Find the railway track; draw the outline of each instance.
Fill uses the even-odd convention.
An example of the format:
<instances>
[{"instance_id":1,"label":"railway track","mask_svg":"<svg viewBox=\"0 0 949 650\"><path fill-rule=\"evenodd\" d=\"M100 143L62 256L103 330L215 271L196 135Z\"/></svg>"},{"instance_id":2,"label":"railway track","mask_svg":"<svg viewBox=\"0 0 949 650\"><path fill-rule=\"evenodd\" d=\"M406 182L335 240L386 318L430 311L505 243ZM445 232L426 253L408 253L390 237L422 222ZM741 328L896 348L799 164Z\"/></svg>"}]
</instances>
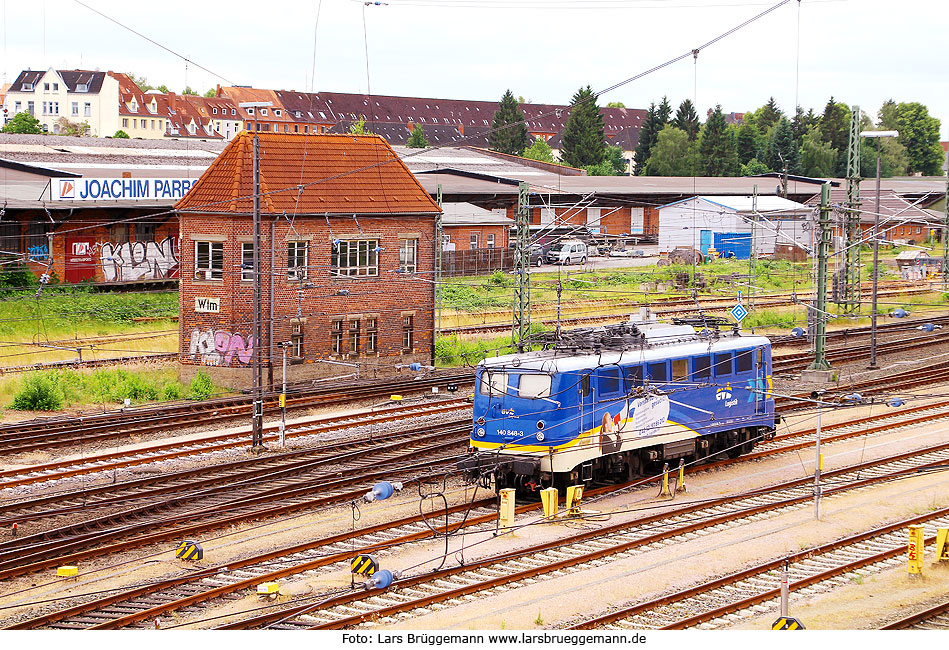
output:
<instances>
[{"instance_id":1,"label":"railway track","mask_svg":"<svg viewBox=\"0 0 949 650\"><path fill-rule=\"evenodd\" d=\"M124 612L118 619L118 623L109 622L117 615L111 606L120 600L118 596L108 596L98 605L109 610L89 617L86 605L63 611L74 612L79 619L71 618L66 622L67 626L89 626L94 621L94 625L107 627L136 623L153 617L164 612L238 590L252 587L256 584L348 560L352 554L352 539L347 551L330 549L317 552L322 559L305 562L302 566L280 560L276 569L268 568L273 557L269 553L262 561L265 565L256 569L247 569L251 565L243 562L238 566L231 562L227 565L237 573L226 578L219 575L227 569L208 570L209 574L200 573L194 578L201 583L183 595L181 588L182 579L174 579L145 590L141 595L146 598L140 603L125 604L116 611ZM493 527L496 517L492 499L474 503L472 512L462 515L464 506L453 507L451 521L445 523L446 530L453 530L465 526L475 529L479 526ZM359 547L374 551L394 545L424 538L430 534L431 530L421 531L418 520L392 524L398 526L405 525L414 526L411 539L395 542L402 535L397 531L384 533L377 526L365 533L373 537L359 540ZM844 475L848 472L864 472L863 476L872 469L875 463L864 463L858 466L824 474L830 481L839 474ZM913 463L919 452L910 452L887 460L893 463ZM944 462L949 456L949 443L933 450L937 457L934 462ZM743 457L714 463L706 467L719 467L745 461L750 457ZM810 478L788 484L793 484L805 494L810 494L807 488ZM167 590L161 603L156 603L154 593L163 589ZM782 453L786 450L776 448L753 457ZM893 422L880 423L879 430L893 429ZM293 547L287 554L301 553L300 547ZM824 441L828 443L838 438L831 433ZM536 508L536 504L520 508L522 510ZM860 427L863 423L855 422L850 427ZM949 410L943 410L943 417L949 417ZM308 545L306 549L313 550L319 546ZM857 435L851 432L841 438ZM133 599L140 596L133 594L127 598ZM645 526L659 520L649 520ZM945 404L943 409L949 409L949 404ZM728 502L723 499L718 505ZM904 465L900 471L907 471ZM127 611L130 606L134 612Z\"/></svg>"},{"instance_id":2,"label":"railway track","mask_svg":"<svg viewBox=\"0 0 949 650\"><path fill-rule=\"evenodd\" d=\"M401 622L407 617L464 603L472 597L484 597L520 586L569 574L641 553L648 547L672 544L686 536L707 535L723 528L739 526L751 519L782 512L812 500L810 479L799 479L737 498L728 497L690 505L634 521L602 526L595 530L576 529L569 538L555 540L450 567L399 578L389 590L366 593L362 590L318 599L316 607L310 602L279 608L275 611L220 626L216 629L246 629L264 627L326 629L352 628L369 622L379 625ZM941 466L949 457L949 443L929 449L841 469L824 475L832 478L838 483L824 494L838 494L914 473L925 467ZM905 552L905 541L901 533L906 521L889 526L898 553ZM915 518L936 525L949 520L949 508ZM519 526L540 524L536 518Z\"/></svg>"},{"instance_id":3,"label":"railway track","mask_svg":"<svg viewBox=\"0 0 949 650\"><path fill-rule=\"evenodd\" d=\"M949 600L922 611L879 628L885 630L911 629L926 630L949 630Z\"/></svg>"}]
</instances>

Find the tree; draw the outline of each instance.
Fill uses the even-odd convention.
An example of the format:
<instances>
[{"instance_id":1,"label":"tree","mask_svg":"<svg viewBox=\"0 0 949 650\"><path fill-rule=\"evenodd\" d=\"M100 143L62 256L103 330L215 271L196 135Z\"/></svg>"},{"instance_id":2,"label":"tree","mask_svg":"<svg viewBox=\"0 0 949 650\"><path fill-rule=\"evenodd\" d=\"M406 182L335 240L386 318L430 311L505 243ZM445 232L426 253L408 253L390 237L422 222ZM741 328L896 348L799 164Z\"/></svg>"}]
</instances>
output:
<instances>
[{"instance_id":1,"label":"tree","mask_svg":"<svg viewBox=\"0 0 949 650\"><path fill-rule=\"evenodd\" d=\"M184 95L197 95L198 93L189 86L191 85L186 85L185 89L183 90L181 94Z\"/></svg>"},{"instance_id":2,"label":"tree","mask_svg":"<svg viewBox=\"0 0 949 650\"><path fill-rule=\"evenodd\" d=\"M757 158L751 158L747 164L741 164L740 169L740 176L754 176L771 172L770 168L764 163L757 160Z\"/></svg>"},{"instance_id":3,"label":"tree","mask_svg":"<svg viewBox=\"0 0 949 650\"><path fill-rule=\"evenodd\" d=\"M909 174L918 173L929 176L942 175L941 168L945 156L939 142L940 120L929 115L927 107L917 102L901 103L896 106L896 127L900 134L898 140L905 148L908 161L908 170Z\"/></svg>"},{"instance_id":4,"label":"tree","mask_svg":"<svg viewBox=\"0 0 949 650\"><path fill-rule=\"evenodd\" d=\"M28 134L39 134L43 132L39 120L28 112L24 111L16 114L1 130L5 133Z\"/></svg>"},{"instance_id":5,"label":"tree","mask_svg":"<svg viewBox=\"0 0 949 650\"><path fill-rule=\"evenodd\" d=\"M424 148L429 145L428 141L421 127L417 124L414 124L412 130L406 146L412 148Z\"/></svg>"},{"instance_id":6,"label":"tree","mask_svg":"<svg viewBox=\"0 0 949 650\"><path fill-rule=\"evenodd\" d=\"M606 149L604 160L595 165L589 165L584 168L589 176L618 176L627 175L627 168L628 162L623 156L623 152L621 148L617 146L607 146Z\"/></svg>"},{"instance_id":7,"label":"tree","mask_svg":"<svg viewBox=\"0 0 949 650\"><path fill-rule=\"evenodd\" d=\"M765 158L763 161L772 171L783 172L786 167L789 174L798 174L800 154L798 144L794 138L790 123L786 117L781 117L773 131L767 147Z\"/></svg>"},{"instance_id":8,"label":"tree","mask_svg":"<svg viewBox=\"0 0 949 650\"><path fill-rule=\"evenodd\" d=\"M701 163L701 168L706 176L735 176L740 169L734 140L730 136L720 105L717 105L701 133L699 148Z\"/></svg>"},{"instance_id":9,"label":"tree","mask_svg":"<svg viewBox=\"0 0 949 650\"><path fill-rule=\"evenodd\" d=\"M78 123L72 122L63 116L57 120L57 124L59 127L60 134L70 136L75 136L79 137L88 135L91 127L87 120Z\"/></svg>"},{"instance_id":10,"label":"tree","mask_svg":"<svg viewBox=\"0 0 949 650\"><path fill-rule=\"evenodd\" d=\"M818 125L820 118L815 114L812 108L805 114L802 107L798 106L794 117L791 121L791 127L795 140L801 142L803 138L810 128Z\"/></svg>"},{"instance_id":11,"label":"tree","mask_svg":"<svg viewBox=\"0 0 949 650\"><path fill-rule=\"evenodd\" d=\"M821 132L817 126L811 126L802 138L801 145L800 170L803 175L814 178L829 178L835 175L838 153L831 145L823 140Z\"/></svg>"},{"instance_id":12,"label":"tree","mask_svg":"<svg viewBox=\"0 0 949 650\"><path fill-rule=\"evenodd\" d=\"M698 164L697 143L689 137L687 132L671 124L664 127L658 135L657 141L645 166L644 174L650 176L690 176L696 174L698 170Z\"/></svg>"},{"instance_id":13,"label":"tree","mask_svg":"<svg viewBox=\"0 0 949 650\"><path fill-rule=\"evenodd\" d=\"M603 119L596 102L596 98L590 86L578 90L571 100L570 114L562 135L561 158L565 164L580 168L601 163L606 158L606 148Z\"/></svg>"},{"instance_id":14,"label":"tree","mask_svg":"<svg viewBox=\"0 0 949 650\"><path fill-rule=\"evenodd\" d=\"M116 131L114 135L112 137L116 139L128 139L131 137L126 132L120 129Z\"/></svg>"},{"instance_id":15,"label":"tree","mask_svg":"<svg viewBox=\"0 0 949 650\"><path fill-rule=\"evenodd\" d=\"M209 98L213 98L217 96L216 88L212 88L210 89L204 93L204 97Z\"/></svg>"},{"instance_id":16,"label":"tree","mask_svg":"<svg viewBox=\"0 0 949 650\"><path fill-rule=\"evenodd\" d=\"M550 147L543 138L537 138L532 145L525 150L522 155L526 158L543 162L556 163Z\"/></svg>"},{"instance_id":17,"label":"tree","mask_svg":"<svg viewBox=\"0 0 949 650\"><path fill-rule=\"evenodd\" d=\"M126 74L132 82L136 84L143 93L147 92L151 90L156 88L148 83L146 76L139 77L131 72L126 72Z\"/></svg>"},{"instance_id":18,"label":"tree","mask_svg":"<svg viewBox=\"0 0 949 650\"><path fill-rule=\"evenodd\" d=\"M166 94L170 92L170 89L165 85L164 84L157 86L155 89L161 92Z\"/></svg>"},{"instance_id":19,"label":"tree","mask_svg":"<svg viewBox=\"0 0 949 650\"><path fill-rule=\"evenodd\" d=\"M615 102L611 102L607 103L606 108L626 108L625 104L623 102L613 101Z\"/></svg>"},{"instance_id":20,"label":"tree","mask_svg":"<svg viewBox=\"0 0 949 650\"><path fill-rule=\"evenodd\" d=\"M499 109L495 112L492 124L492 129L489 135L489 145L492 150L513 155L520 155L527 147L529 143L529 136L522 111L509 88L504 94L499 104Z\"/></svg>"},{"instance_id":21,"label":"tree","mask_svg":"<svg viewBox=\"0 0 949 650\"><path fill-rule=\"evenodd\" d=\"M634 155L634 161L635 173L641 175L645 172L645 166L651 154L652 147L656 144L659 133L665 126L671 113L671 108L666 97L663 97L662 102L658 106L654 103L650 104L646 117L640 129L639 140Z\"/></svg>"},{"instance_id":22,"label":"tree","mask_svg":"<svg viewBox=\"0 0 949 650\"><path fill-rule=\"evenodd\" d=\"M763 133L779 122L784 115L776 103L772 96L766 104L755 111L755 120L758 128Z\"/></svg>"},{"instance_id":23,"label":"tree","mask_svg":"<svg viewBox=\"0 0 949 650\"><path fill-rule=\"evenodd\" d=\"M892 99L888 99L883 104L878 112L878 125L881 130L898 130L898 115L897 117L898 108L896 102Z\"/></svg>"},{"instance_id":24,"label":"tree","mask_svg":"<svg viewBox=\"0 0 949 650\"><path fill-rule=\"evenodd\" d=\"M757 158L758 154L762 147L761 144L762 137L753 121L744 121L737 127L735 136L736 142L736 150L739 163L743 165L747 164L752 159Z\"/></svg>"},{"instance_id":25,"label":"tree","mask_svg":"<svg viewBox=\"0 0 949 650\"><path fill-rule=\"evenodd\" d=\"M700 121L694 106L690 99L685 99L680 105L671 124L675 127L687 133L689 140L696 140L698 136L700 125Z\"/></svg>"},{"instance_id":26,"label":"tree","mask_svg":"<svg viewBox=\"0 0 949 650\"><path fill-rule=\"evenodd\" d=\"M361 116L359 119L351 123L349 129L349 133L360 135L362 134L369 135L373 134L365 128L366 121L364 116Z\"/></svg>"},{"instance_id":27,"label":"tree","mask_svg":"<svg viewBox=\"0 0 949 650\"><path fill-rule=\"evenodd\" d=\"M847 158L849 143L851 112L848 106L841 102L836 102L832 96L826 105L820 121L820 128L823 140L839 153L836 168L836 175L843 177L847 172Z\"/></svg>"}]
</instances>

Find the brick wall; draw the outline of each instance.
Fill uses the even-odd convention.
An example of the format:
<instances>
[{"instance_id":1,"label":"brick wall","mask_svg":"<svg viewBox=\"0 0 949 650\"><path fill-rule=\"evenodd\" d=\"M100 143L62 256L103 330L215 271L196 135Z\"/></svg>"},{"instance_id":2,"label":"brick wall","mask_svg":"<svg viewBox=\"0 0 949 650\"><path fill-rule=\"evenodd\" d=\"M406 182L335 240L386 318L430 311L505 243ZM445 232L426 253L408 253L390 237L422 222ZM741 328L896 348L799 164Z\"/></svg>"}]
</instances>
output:
<instances>
[{"instance_id":1,"label":"brick wall","mask_svg":"<svg viewBox=\"0 0 949 650\"><path fill-rule=\"evenodd\" d=\"M275 379L280 382L282 353L276 344L293 339L295 325L301 329L303 356L297 360L289 353L288 379L297 380L354 373L356 368L319 362L359 363L361 377L389 375L392 365L414 362L431 363L434 301L434 217L413 217L329 217L329 229L325 218L296 217L291 225L288 219L263 217L261 263L262 279L263 359L266 380L271 359ZM256 342L253 338L253 281L241 279L241 244L252 242L252 223L249 216L212 216L181 213L180 375L186 380L203 366L208 368L217 382L234 387L250 387L250 366ZM330 277L332 240L345 242L357 239L379 239L378 277ZM195 241L222 242L224 267L222 280L195 280ZM287 279L288 241L307 243L307 277L303 281ZM414 276L398 273L400 238L417 240L418 274ZM220 313L196 313L195 298L219 299ZM342 354L331 350L332 324L342 320ZM412 318L413 343L411 349L403 350L404 316ZM376 352L367 352L368 327L374 318L377 326ZM351 348L352 323L357 323L359 338L355 355ZM274 349L270 350L271 318ZM271 305L271 268L274 298ZM271 241L276 253L271 257Z\"/></svg>"},{"instance_id":2,"label":"brick wall","mask_svg":"<svg viewBox=\"0 0 949 650\"><path fill-rule=\"evenodd\" d=\"M476 248L487 248L488 234L494 234L494 248L506 248L508 244L507 237L507 227L500 225L488 226L458 225L456 226L443 226L443 232L450 236L450 242L455 243L455 250L472 250ZM475 232L478 236L478 247L471 246L471 234Z\"/></svg>"}]
</instances>

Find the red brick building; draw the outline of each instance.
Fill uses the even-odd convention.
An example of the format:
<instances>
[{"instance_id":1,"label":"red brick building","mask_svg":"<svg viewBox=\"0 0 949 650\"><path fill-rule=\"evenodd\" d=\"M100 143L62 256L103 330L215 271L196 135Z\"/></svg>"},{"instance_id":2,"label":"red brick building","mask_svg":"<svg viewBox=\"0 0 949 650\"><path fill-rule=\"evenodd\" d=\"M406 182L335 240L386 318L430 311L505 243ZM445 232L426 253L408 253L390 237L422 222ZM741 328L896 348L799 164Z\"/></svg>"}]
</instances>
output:
<instances>
[{"instance_id":1,"label":"red brick building","mask_svg":"<svg viewBox=\"0 0 949 650\"><path fill-rule=\"evenodd\" d=\"M245 132L232 141L177 206L181 225L180 322L182 374L185 378L201 366L213 366L216 381L244 388L252 383L249 369L255 347L260 344L264 365L279 376L282 352L278 344L289 342L290 379L358 373L370 377L390 369L393 364L430 363L433 355L434 265L434 231L439 208L383 139L374 135L304 135L261 133L259 139L262 229L260 260L261 266L263 341L253 340L253 250L252 199L253 136Z\"/></svg>"}]
</instances>

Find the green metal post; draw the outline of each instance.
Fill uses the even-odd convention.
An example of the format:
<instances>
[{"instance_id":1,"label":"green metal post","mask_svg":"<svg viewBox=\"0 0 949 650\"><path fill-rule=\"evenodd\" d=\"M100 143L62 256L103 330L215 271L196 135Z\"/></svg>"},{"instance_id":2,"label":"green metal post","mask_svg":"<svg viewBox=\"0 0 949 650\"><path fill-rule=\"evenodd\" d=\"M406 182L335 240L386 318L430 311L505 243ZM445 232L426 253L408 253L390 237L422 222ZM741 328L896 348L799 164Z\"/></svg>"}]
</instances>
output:
<instances>
[{"instance_id":1,"label":"green metal post","mask_svg":"<svg viewBox=\"0 0 949 650\"><path fill-rule=\"evenodd\" d=\"M861 303L860 280L860 242L862 238L859 188L860 184L860 108L854 105L852 112L848 149L847 186L847 202L845 223L846 247L844 258L844 271L840 277L842 284L838 299L845 313L855 313L859 308Z\"/></svg>"},{"instance_id":2,"label":"green metal post","mask_svg":"<svg viewBox=\"0 0 949 650\"><path fill-rule=\"evenodd\" d=\"M435 299L437 314L437 328L435 334L436 339L440 336L442 307L441 302L442 259L443 241L443 216L441 212L436 216L435 233L435 268L434 272L435 288ZM442 185L438 183L436 193L436 201L440 209L443 207L443 202Z\"/></svg>"},{"instance_id":3,"label":"green metal post","mask_svg":"<svg viewBox=\"0 0 949 650\"><path fill-rule=\"evenodd\" d=\"M827 272L832 232L831 228L830 183L824 183L821 188L821 195L818 228L818 250L816 312L815 316L814 359L807 369L814 370L830 370L830 365L826 358L826 320L827 298Z\"/></svg>"},{"instance_id":4,"label":"green metal post","mask_svg":"<svg viewBox=\"0 0 949 650\"><path fill-rule=\"evenodd\" d=\"M527 183L519 184L518 205L516 216L516 245L514 255L515 286L513 300L513 308L512 343L516 344L518 350L524 352L524 341L530 333L530 267L529 234L530 213L529 200L529 187Z\"/></svg>"}]
</instances>

